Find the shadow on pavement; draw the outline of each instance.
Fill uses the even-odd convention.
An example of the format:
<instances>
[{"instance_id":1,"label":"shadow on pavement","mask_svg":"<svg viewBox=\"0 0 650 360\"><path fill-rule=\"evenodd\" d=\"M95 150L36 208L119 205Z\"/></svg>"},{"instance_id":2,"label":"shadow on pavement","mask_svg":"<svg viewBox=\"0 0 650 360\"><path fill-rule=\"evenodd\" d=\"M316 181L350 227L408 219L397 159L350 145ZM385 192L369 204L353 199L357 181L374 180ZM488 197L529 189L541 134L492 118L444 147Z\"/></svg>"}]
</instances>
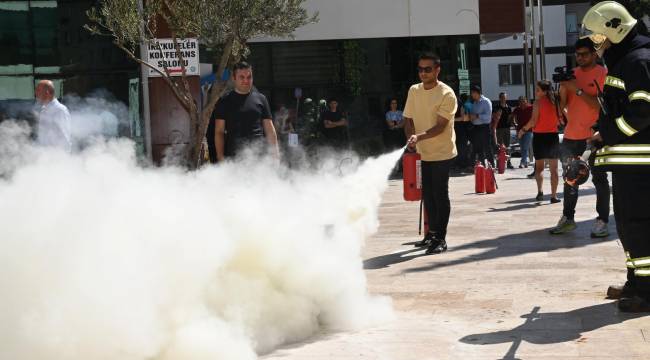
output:
<instances>
[{"instance_id":1,"label":"shadow on pavement","mask_svg":"<svg viewBox=\"0 0 650 360\"><path fill-rule=\"evenodd\" d=\"M386 268L392 265L399 263L408 261L416 258L422 256L426 256L424 252L426 248L422 247L423 248L415 248L409 249L391 254L383 255L368 259L363 261L363 265L364 269L369 270L373 270L377 269ZM415 244L413 243L406 243L409 244Z\"/></svg>"},{"instance_id":2,"label":"shadow on pavement","mask_svg":"<svg viewBox=\"0 0 650 360\"><path fill-rule=\"evenodd\" d=\"M534 186L533 191L530 198L526 198L507 201L503 202L503 204L525 204L537 202L535 199L536 194L534 192ZM594 187L586 189L581 189L579 192L579 197L587 196L596 194L596 191ZM563 199L564 195L561 185L558 189L558 197ZM543 202L548 202L550 198L550 194L545 194Z\"/></svg>"},{"instance_id":3,"label":"shadow on pavement","mask_svg":"<svg viewBox=\"0 0 650 360\"><path fill-rule=\"evenodd\" d=\"M589 235L593 220L588 220L577 222L577 229L571 233L560 235L550 235L548 231L554 224L549 224L548 228L522 233L505 235L492 239L483 240L458 246L453 246L453 239L450 245L449 251L455 251L473 249L485 249L483 253L469 255L455 260L438 262L423 266L403 270L403 273L421 272L468 263L495 259L513 257L531 253L547 252L562 249L578 248L613 240L618 238L615 228L613 216L610 216L609 225L610 234L607 238L591 239Z\"/></svg>"},{"instance_id":4,"label":"shadow on pavement","mask_svg":"<svg viewBox=\"0 0 650 360\"><path fill-rule=\"evenodd\" d=\"M513 343L503 359L515 359L516 352L522 341L534 344L555 344L578 340L585 341L589 337L582 334L610 325L621 323L627 320L649 315L647 313L635 314L619 313L615 303L604 303L564 312L539 313L540 307L536 305L530 313L520 316L525 320L523 324L511 330L482 333L469 335L459 339L464 343L478 345L487 345L507 343Z\"/></svg>"},{"instance_id":5,"label":"shadow on pavement","mask_svg":"<svg viewBox=\"0 0 650 360\"><path fill-rule=\"evenodd\" d=\"M514 211L538 207L546 205L551 205L547 202L546 204L542 202L538 202L536 201L532 203L526 203L515 205L510 206L503 208L491 208L486 212L501 212Z\"/></svg>"}]
</instances>

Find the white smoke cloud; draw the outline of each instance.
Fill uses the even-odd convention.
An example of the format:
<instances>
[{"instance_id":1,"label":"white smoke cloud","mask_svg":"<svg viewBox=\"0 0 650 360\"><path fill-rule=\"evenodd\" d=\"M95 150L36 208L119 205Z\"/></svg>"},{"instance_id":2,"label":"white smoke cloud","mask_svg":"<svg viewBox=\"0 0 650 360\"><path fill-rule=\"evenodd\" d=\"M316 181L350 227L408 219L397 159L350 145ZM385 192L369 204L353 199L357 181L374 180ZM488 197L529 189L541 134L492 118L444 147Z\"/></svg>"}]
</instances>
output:
<instances>
[{"instance_id":1,"label":"white smoke cloud","mask_svg":"<svg viewBox=\"0 0 650 360\"><path fill-rule=\"evenodd\" d=\"M74 156L58 150L35 149L16 139L12 151L0 151L0 165L10 163L17 153L28 154L7 178L0 178L0 312L0 358L16 360L50 359L55 360L159 360L252 359L283 344L304 339L323 329L345 330L357 329L391 317L389 300L368 295L360 254L362 242L378 228L377 212L388 174L399 155L395 153L379 158L338 167L337 162L309 172L280 171L270 162L240 161L189 173L177 168L143 168L137 165L131 141L121 140L99 143ZM3 123L0 127L0 144L16 136L16 128Z\"/></svg>"},{"instance_id":2,"label":"white smoke cloud","mask_svg":"<svg viewBox=\"0 0 650 360\"><path fill-rule=\"evenodd\" d=\"M108 91L101 89L97 89L86 97L82 97L72 94L66 95L62 100L68 108L71 116L71 138L74 149L80 149L87 146L98 138L115 138L119 136L120 127L127 127L129 123L127 106L123 103L115 99Z\"/></svg>"}]
</instances>

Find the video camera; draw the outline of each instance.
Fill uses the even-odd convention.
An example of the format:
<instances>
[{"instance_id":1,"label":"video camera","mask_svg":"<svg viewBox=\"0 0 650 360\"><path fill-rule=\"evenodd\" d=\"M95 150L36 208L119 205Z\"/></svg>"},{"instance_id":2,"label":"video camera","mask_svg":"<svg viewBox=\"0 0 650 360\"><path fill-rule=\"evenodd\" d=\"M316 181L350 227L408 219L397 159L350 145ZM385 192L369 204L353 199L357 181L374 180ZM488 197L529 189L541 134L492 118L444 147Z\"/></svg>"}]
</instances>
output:
<instances>
[{"instance_id":1,"label":"video camera","mask_svg":"<svg viewBox=\"0 0 650 360\"><path fill-rule=\"evenodd\" d=\"M553 76L552 77L553 82L558 83L569 81L575 79L575 77L573 69L568 67L569 66L561 66L559 67L555 67Z\"/></svg>"}]
</instances>

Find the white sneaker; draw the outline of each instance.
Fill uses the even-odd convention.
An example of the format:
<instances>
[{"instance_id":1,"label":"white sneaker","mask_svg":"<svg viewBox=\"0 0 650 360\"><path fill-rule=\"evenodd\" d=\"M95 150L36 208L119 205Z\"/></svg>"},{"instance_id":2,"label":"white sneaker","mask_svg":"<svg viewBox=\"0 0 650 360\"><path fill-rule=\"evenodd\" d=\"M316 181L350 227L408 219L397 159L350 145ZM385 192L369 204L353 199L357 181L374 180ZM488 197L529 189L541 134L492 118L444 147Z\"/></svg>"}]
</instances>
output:
<instances>
[{"instance_id":1,"label":"white sneaker","mask_svg":"<svg viewBox=\"0 0 650 360\"><path fill-rule=\"evenodd\" d=\"M556 235L563 234L574 230L578 227L577 226L574 220L571 220L567 218L567 217L563 215L560 219L555 227L549 230L551 234Z\"/></svg>"},{"instance_id":2,"label":"white sneaker","mask_svg":"<svg viewBox=\"0 0 650 360\"><path fill-rule=\"evenodd\" d=\"M594 238L599 238L606 237L609 235L608 228L608 224L602 220L597 218L593 225L591 232L591 237Z\"/></svg>"}]
</instances>

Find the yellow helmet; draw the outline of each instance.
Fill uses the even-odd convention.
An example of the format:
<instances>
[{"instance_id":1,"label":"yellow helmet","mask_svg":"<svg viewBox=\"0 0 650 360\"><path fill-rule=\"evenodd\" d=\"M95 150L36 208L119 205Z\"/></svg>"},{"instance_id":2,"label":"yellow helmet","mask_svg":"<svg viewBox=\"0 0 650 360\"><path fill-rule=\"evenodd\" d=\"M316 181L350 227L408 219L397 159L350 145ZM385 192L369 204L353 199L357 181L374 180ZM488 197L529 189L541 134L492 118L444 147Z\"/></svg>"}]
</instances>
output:
<instances>
[{"instance_id":1,"label":"yellow helmet","mask_svg":"<svg viewBox=\"0 0 650 360\"><path fill-rule=\"evenodd\" d=\"M601 35L607 38L612 43L620 43L637 23L637 20L631 16L624 6L614 1L603 1L590 8L584 17L582 22L582 26L597 35Z\"/></svg>"}]
</instances>

